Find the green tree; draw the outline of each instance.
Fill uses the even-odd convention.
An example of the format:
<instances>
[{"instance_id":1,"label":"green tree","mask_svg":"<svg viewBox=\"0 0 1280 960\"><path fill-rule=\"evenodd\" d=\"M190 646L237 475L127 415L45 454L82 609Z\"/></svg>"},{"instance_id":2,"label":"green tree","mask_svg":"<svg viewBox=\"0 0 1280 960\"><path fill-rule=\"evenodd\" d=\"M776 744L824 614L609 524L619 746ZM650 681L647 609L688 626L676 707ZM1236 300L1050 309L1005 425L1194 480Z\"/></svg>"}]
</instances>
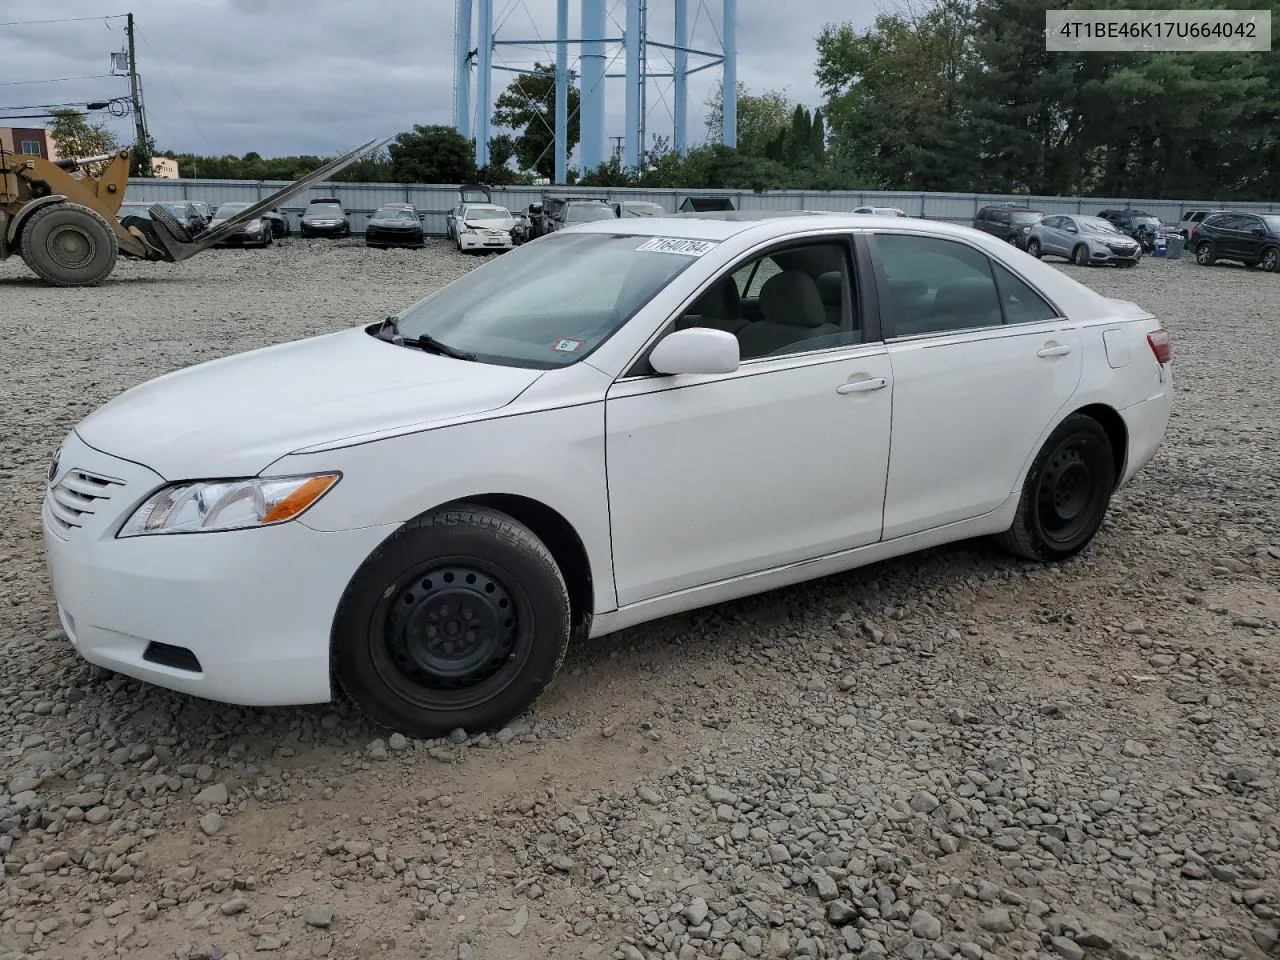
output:
<instances>
[{"instance_id":1,"label":"green tree","mask_svg":"<svg viewBox=\"0 0 1280 960\"><path fill-rule=\"evenodd\" d=\"M973 166L957 147L963 126L960 108L962 82L975 66L973 12L969 0L930 0L928 5L877 16L872 27L859 33L849 24L827 26L818 39L817 80L827 99L825 119L831 146L878 185L888 188L936 190L966 189Z\"/></svg>"},{"instance_id":2,"label":"green tree","mask_svg":"<svg viewBox=\"0 0 1280 960\"><path fill-rule=\"evenodd\" d=\"M770 145L790 124L795 104L782 90L766 90L758 94L751 93L740 81L737 85L737 125L736 150L747 156L766 157ZM707 112L705 120L708 144L720 143L723 129L723 82L718 82L706 101Z\"/></svg>"},{"instance_id":3,"label":"green tree","mask_svg":"<svg viewBox=\"0 0 1280 960\"><path fill-rule=\"evenodd\" d=\"M86 157L114 153L121 148L115 136L102 122L91 123L81 111L69 108L59 108L51 112L50 136L59 156L63 158Z\"/></svg>"},{"instance_id":4,"label":"green tree","mask_svg":"<svg viewBox=\"0 0 1280 960\"><path fill-rule=\"evenodd\" d=\"M439 184L469 182L477 177L474 146L453 127L442 125L414 125L412 131L400 133L389 146L391 166L396 182Z\"/></svg>"},{"instance_id":5,"label":"green tree","mask_svg":"<svg viewBox=\"0 0 1280 960\"><path fill-rule=\"evenodd\" d=\"M523 169L537 171L542 177L554 177L555 158L554 153L556 97L555 68L551 64L535 63L532 73L519 75L497 98L493 115L494 124L514 132L515 155ZM570 154L580 139L580 91L570 83L567 104L568 122L566 152Z\"/></svg>"}]
</instances>

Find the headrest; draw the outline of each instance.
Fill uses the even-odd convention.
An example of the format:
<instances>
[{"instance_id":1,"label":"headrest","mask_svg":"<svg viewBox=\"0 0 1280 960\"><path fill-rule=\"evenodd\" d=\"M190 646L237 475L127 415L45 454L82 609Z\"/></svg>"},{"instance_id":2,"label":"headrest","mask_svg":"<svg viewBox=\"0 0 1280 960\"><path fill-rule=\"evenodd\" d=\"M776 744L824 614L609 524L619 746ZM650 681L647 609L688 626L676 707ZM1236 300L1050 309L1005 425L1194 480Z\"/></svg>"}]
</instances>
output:
<instances>
[{"instance_id":1,"label":"headrest","mask_svg":"<svg viewBox=\"0 0 1280 960\"><path fill-rule=\"evenodd\" d=\"M837 270L827 272L818 276L817 282L821 298L825 304L832 306L840 306L843 301L843 277L841 272Z\"/></svg>"},{"instance_id":2,"label":"headrest","mask_svg":"<svg viewBox=\"0 0 1280 960\"><path fill-rule=\"evenodd\" d=\"M799 327L818 327L826 323L826 312L817 283L810 275L801 271L787 270L770 277L762 287L759 300L763 320L773 323Z\"/></svg>"}]
</instances>

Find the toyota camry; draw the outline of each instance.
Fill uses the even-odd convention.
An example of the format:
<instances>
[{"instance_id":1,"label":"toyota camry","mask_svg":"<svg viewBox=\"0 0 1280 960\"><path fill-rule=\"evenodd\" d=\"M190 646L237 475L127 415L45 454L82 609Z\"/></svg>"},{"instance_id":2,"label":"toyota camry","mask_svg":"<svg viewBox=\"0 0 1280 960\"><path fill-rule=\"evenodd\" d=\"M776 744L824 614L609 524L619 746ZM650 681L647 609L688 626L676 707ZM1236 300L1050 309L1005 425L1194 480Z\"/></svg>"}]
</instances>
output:
<instances>
[{"instance_id":1,"label":"toyota camry","mask_svg":"<svg viewBox=\"0 0 1280 960\"><path fill-rule=\"evenodd\" d=\"M1060 563L1085 549L1102 525L1111 497L1154 456L1165 434L1172 400L1170 341L1158 318L1135 304L1105 297L1007 243L965 226L878 215L711 213L584 223L519 246L384 319L179 370L127 391L88 416L67 435L51 466L42 513L48 565L65 635L88 662L178 691L241 705L315 704L344 691L375 721L415 737L493 728L523 713L554 679L571 641L966 538L993 536L1013 554L1037 563Z\"/></svg>"}]
</instances>

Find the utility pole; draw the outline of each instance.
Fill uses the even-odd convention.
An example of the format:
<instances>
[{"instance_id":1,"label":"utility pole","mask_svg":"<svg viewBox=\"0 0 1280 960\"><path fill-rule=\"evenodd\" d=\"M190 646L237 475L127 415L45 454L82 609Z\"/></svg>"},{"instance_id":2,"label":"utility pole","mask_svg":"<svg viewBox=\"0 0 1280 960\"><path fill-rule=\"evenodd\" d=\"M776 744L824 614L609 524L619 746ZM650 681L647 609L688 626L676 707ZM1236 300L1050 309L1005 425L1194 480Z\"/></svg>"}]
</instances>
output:
<instances>
[{"instance_id":1,"label":"utility pole","mask_svg":"<svg viewBox=\"0 0 1280 960\"><path fill-rule=\"evenodd\" d=\"M130 175L137 177L150 177L153 173L151 165L151 148L147 134L136 66L134 17L132 13L127 13L126 20L130 84L132 105L135 121L135 143L132 153Z\"/></svg>"}]
</instances>

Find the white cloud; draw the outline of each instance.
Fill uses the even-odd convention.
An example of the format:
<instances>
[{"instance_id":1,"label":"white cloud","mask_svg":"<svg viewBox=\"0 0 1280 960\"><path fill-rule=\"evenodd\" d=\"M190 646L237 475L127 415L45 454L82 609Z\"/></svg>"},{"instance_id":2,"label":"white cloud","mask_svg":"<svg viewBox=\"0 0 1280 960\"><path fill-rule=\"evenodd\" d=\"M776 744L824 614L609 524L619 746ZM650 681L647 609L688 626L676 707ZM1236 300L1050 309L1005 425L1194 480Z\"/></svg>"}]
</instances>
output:
<instances>
[{"instance_id":1,"label":"white cloud","mask_svg":"<svg viewBox=\"0 0 1280 960\"><path fill-rule=\"evenodd\" d=\"M373 137L390 136L415 124L452 123L453 0L130 0L139 32L137 55L151 131L159 147L203 153L333 154ZM108 75L110 53L123 47L124 19L6 26L0 29L0 115L27 105L63 103L127 95L128 80ZM834 0L739 0L739 79L754 89L785 88L793 98L811 105L821 101L814 82L815 38L827 21L869 22L874 13L868 0L851 3ZM555 0L493 0L500 39L549 38L554 34ZM98 0L7 0L0 15L6 21L97 16L103 9ZM719 48L720 0L688 0L695 47ZM717 68L696 74L689 83L690 142L704 139L703 102L720 75ZM671 80L654 80L648 89L648 132L670 135ZM500 47L495 61L517 67L554 59L549 42L545 48ZM649 0L650 39L671 41L672 0ZM607 103L607 135L621 135L625 123L622 80L611 80ZM625 19L623 0L611 0L610 34L619 36ZM107 118L125 141L132 138L132 120ZM651 70L665 69L669 53L652 48ZM578 1L571 2L571 34L578 34ZM96 78L52 83L13 83L90 76ZM495 73L494 94L504 85L503 73ZM623 72L621 55L610 72Z\"/></svg>"}]
</instances>

